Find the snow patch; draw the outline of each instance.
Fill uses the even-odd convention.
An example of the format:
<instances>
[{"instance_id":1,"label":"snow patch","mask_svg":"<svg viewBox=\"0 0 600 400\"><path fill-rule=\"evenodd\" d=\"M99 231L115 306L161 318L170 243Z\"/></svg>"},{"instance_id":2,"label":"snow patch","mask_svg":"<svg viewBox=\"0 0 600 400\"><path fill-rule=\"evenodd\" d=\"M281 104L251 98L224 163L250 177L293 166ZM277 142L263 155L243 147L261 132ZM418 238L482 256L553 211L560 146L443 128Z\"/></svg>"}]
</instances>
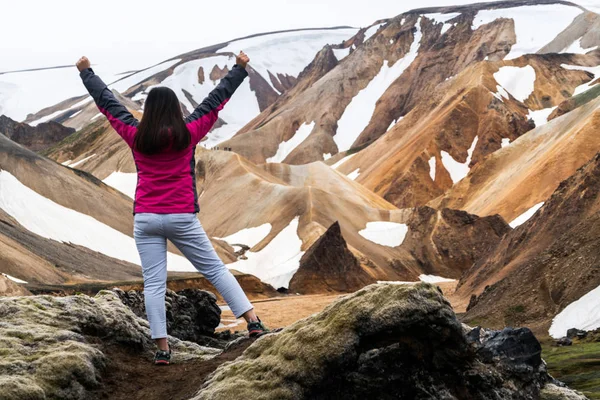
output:
<instances>
[{"instance_id":1,"label":"snow patch","mask_svg":"<svg viewBox=\"0 0 600 400\"><path fill-rule=\"evenodd\" d=\"M430 175L432 181L435 181L436 173L436 159L435 157L431 157L429 161Z\"/></svg>"},{"instance_id":2,"label":"snow patch","mask_svg":"<svg viewBox=\"0 0 600 400\"><path fill-rule=\"evenodd\" d=\"M357 154L358 153L355 153L344 157L331 166L331 168L336 169L342 165L344 163L349 160Z\"/></svg>"},{"instance_id":3,"label":"snow patch","mask_svg":"<svg viewBox=\"0 0 600 400\"><path fill-rule=\"evenodd\" d=\"M265 160L269 163L279 163L283 162L288 155L305 140L306 140L315 127L315 121L310 123L306 123L299 127L295 134L287 141L280 143L277 151L275 155Z\"/></svg>"},{"instance_id":4,"label":"snow patch","mask_svg":"<svg viewBox=\"0 0 600 400\"><path fill-rule=\"evenodd\" d=\"M542 5L524 6L491 10L482 10L477 13L473 21L472 30L476 30L483 25L490 23L499 18L513 19L514 23L517 42L512 47L510 52L505 59L509 60L517 58L525 54L533 54L552 41L564 30L570 25L575 18L584 11L574 6L569 6L558 4L551 5ZM547 21L552 21L551 25Z\"/></svg>"},{"instance_id":5,"label":"snow patch","mask_svg":"<svg viewBox=\"0 0 600 400\"><path fill-rule=\"evenodd\" d=\"M600 76L600 65L595 67L590 67L562 64L561 67L568 70L576 70L585 71L593 74L594 78L590 81L577 87L572 95L575 96L585 92L593 87L592 83L594 83L596 79Z\"/></svg>"},{"instance_id":6,"label":"snow patch","mask_svg":"<svg viewBox=\"0 0 600 400\"><path fill-rule=\"evenodd\" d=\"M556 339L566 336L567 330L572 328L576 328L582 330L590 331L600 327L600 286L586 294L576 301L570 304L554 318L549 331L550 336Z\"/></svg>"},{"instance_id":7,"label":"snow patch","mask_svg":"<svg viewBox=\"0 0 600 400\"><path fill-rule=\"evenodd\" d=\"M28 282L11 276L7 274L3 273L2 274L3 276L12 281L19 284L27 284Z\"/></svg>"},{"instance_id":8,"label":"snow patch","mask_svg":"<svg viewBox=\"0 0 600 400\"><path fill-rule=\"evenodd\" d=\"M97 155L96 154L92 154L92 155L85 158L72 164L67 165L71 168L74 168L78 166L87 161L93 157Z\"/></svg>"},{"instance_id":9,"label":"snow patch","mask_svg":"<svg viewBox=\"0 0 600 400\"><path fill-rule=\"evenodd\" d=\"M523 224L529 220L544 204L544 202L542 202L535 205L515 219L508 224L513 228L513 229Z\"/></svg>"},{"instance_id":10,"label":"snow patch","mask_svg":"<svg viewBox=\"0 0 600 400\"><path fill-rule=\"evenodd\" d=\"M427 283L435 284L436 283L450 282L454 282L457 280L453 279L450 279L437 276L433 275L427 275L423 274L419 276L420 281Z\"/></svg>"},{"instance_id":11,"label":"snow patch","mask_svg":"<svg viewBox=\"0 0 600 400\"><path fill-rule=\"evenodd\" d=\"M226 53L230 52L236 54L243 50L250 55L252 68L260 74L274 90L276 90L269 76L269 71L275 76L282 74L297 77L314 58L317 53L327 44L339 44L356 34L359 29L349 29L321 30L277 33L234 41L218 51L220 53Z\"/></svg>"},{"instance_id":12,"label":"snow patch","mask_svg":"<svg viewBox=\"0 0 600 400\"><path fill-rule=\"evenodd\" d=\"M289 287L289 283L298 269L300 264L300 260L304 253L301 249L302 242L297 233L299 221L299 217L296 217L266 246L259 252L248 251L245 255L248 260L241 260L227 265L229 269L234 269L244 273L251 274L257 277L262 281L271 285L276 289Z\"/></svg>"},{"instance_id":13,"label":"snow patch","mask_svg":"<svg viewBox=\"0 0 600 400\"><path fill-rule=\"evenodd\" d=\"M372 26L365 31L364 42L365 42L370 39L373 35L375 35L380 28L386 24L384 23L380 23L382 24L379 24Z\"/></svg>"},{"instance_id":14,"label":"snow patch","mask_svg":"<svg viewBox=\"0 0 600 400\"><path fill-rule=\"evenodd\" d=\"M81 101L76 103L69 107L65 109L59 110L53 113L43 117L28 124L34 127L38 125L52 120L62 114L66 112L76 108L81 107L93 100L91 96ZM84 110L81 110L69 117L72 118Z\"/></svg>"},{"instance_id":15,"label":"snow patch","mask_svg":"<svg viewBox=\"0 0 600 400\"><path fill-rule=\"evenodd\" d=\"M496 98L503 102L504 101L503 98L508 99L510 99L510 96L506 90L499 85L497 85L496 90L497 88L497 92L493 94Z\"/></svg>"},{"instance_id":16,"label":"snow patch","mask_svg":"<svg viewBox=\"0 0 600 400\"><path fill-rule=\"evenodd\" d=\"M536 76L535 70L532 66L528 65L521 68L520 67L506 66L500 68L494 75L495 80L516 99L523 102L533 93Z\"/></svg>"},{"instance_id":17,"label":"snow patch","mask_svg":"<svg viewBox=\"0 0 600 400\"><path fill-rule=\"evenodd\" d=\"M331 158L332 156L332 154L330 153L324 153L323 156L324 161L325 161Z\"/></svg>"},{"instance_id":18,"label":"snow patch","mask_svg":"<svg viewBox=\"0 0 600 400\"><path fill-rule=\"evenodd\" d=\"M385 60L379 73L373 78L369 84L354 97L346 108L338 123L338 128L334 138L340 152L350 149L352 145L369 123L375 110L376 103L394 81L399 78L418 56L418 52L422 35L419 19L416 25L417 29L414 39L409 51L405 56L390 67L388 61Z\"/></svg>"},{"instance_id":19,"label":"snow patch","mask_svg":"<svg viewBox=\"0 0 600 400\"><path fill-rule=\"evenodd\" d=\"M137 173L125 173L118 171L113 172L113 173L103 180L104 183L110 186L131 198L131 199L135 199L135 194L138 180Z\"/></svg>"},{"instance_id":20,"label":"snow patch","mask_svg":"<svg viewBox=\"0 0 600 400\"><path fill-rule=\"evenodd\" d=\"M548 108L540 110L532 111L534 110L529 110L528 118L532 119L535 123L536 127L539 127L544 125L548 122L548 118L557 107L556 106L554 107Z\"/></svg>"},{"instance_id":21,"label":"snow patch","mask_svg":"<svg viewBox=\"0 0 600 400\"><path fill-rule=\"evenodd\" d=\"M360 173L360 168L357 168L357 169L353 171L347 175L349 179L354 180L355 180L359 177Z\"/></svg>"},{"instance_id":22,"label":"snow patch","mask_svg":"<svg viewBox=\"0 0 600 400\"><path fill-rule=\"evenodd\" d=\"M378 221L374 222L368 222L365 229L359 231L359 234L366 239L377 244L390 247L396 247L402 244L408 231L408 226L405 224L383 221Z\"/></svg>"},{"instance_id":23,"label":"snow patch","mask_svg":"<svg viewBox=\"0 0 600 400\"><path fill-rule=\"evenodd\" d=\"M82 246L114 258L140 265L140 260L134 239L104 224L90 216L62 206L49 199L44 197L21 183L18 179L6 171L0 170L0 207L26 229L42 237L65 243L70 243ZM197 271L186 258L167 252L167 259L168 271Z\"/></svg>"},{"instance_id":24,"label":"snow patch","mask_svg":"<svg viewBox=\"0 0 600 400\"><path fill-rule=\"evenodd\" d=\"M471 161L474 150L478 141L478 137L475 138L471 146L468 150L468 155L467 160L463 163L457 162L450 154L445 151L441 151L442 164L449 173L454 184L466 177L470 170L469 165Z\"/></svg>"},{"instance_id":25,"label":"snow patch","mask_svg":"<svg viewBox=\"0 0 600 400\"><path fill-rule=\"evenodd\" d=\"M572 43L572 44L561 51L561 53L581 54L585 54L598 48L600 46L595 46L587 49L582 47L581 42L582 38L580 38Z\"/></svg>"},{"instance_id":26,"label":"snow patch","mask_svg":"<svg viewBox=\"0 0 600 400\"><path fill-rule=\"evenodd\" d=\"M268 236L272 229L272 225L270 223L266 223L257 227L247 228L243 229L233 234L223 238L215 238L217 239L225 241L231 245L245 245L252 249L255 246L263 240Z\"/></svg>"},{"instance_id":27,"label":"snow patch","mask_svg":"<svg viewBox=\"0 0 600 400\"><path fill-rule=\"evenodd\" d=\"M103 114L102 113L98 113L89 120L92 121L93 121L103 116Z\"/></svg>"},{"instance_id":28,"label":"snow patch","mask_svg":"<svg viewBox=\"0 0 600 400\"><path fill-rule=\"evenodd\" d=\"M350 53L351 48L349 46L348 48L342 49L332 49L334 54L334 55L338 61L340 61L349 55Z\"/></svg>"}]
</instances>

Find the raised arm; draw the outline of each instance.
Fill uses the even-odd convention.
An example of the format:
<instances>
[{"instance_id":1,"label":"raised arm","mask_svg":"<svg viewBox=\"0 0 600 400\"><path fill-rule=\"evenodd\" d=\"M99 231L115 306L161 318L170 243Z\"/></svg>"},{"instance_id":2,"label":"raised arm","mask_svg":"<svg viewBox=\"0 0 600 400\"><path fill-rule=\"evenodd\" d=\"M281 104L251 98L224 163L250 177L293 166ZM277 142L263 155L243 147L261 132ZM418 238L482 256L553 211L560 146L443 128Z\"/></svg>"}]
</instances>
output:
<instances>
[{"instance_id":1,"label":"raised arm","mask_svg":"<svg viewBox=\"0 0 600 400\"><path fill-rule=\"evenodd\" d=\"M218 118L218 114L229 100L233 94L247 76L246 66L250 59L242 52L236 57L236 64L232 69L220 82L217 86L185 120L187 127L191 134L193 145L197 144L210 130Z\"/></svg>"},{"instance_id":2,"label":"raised arm","mask_svg":"<svg viewBox=\"0 0 600 400\"><path fill-rule=\"evenodd\" d=\"M115 97L111 90L107 86L94 72L91 68L90 62L86 57L82 57L76 64L80 72L80 76L86 88L95 102L100 112L106 116L112 126L132 149L134 140L137 129L138 121Z\"/></svg>"}]
</instances>

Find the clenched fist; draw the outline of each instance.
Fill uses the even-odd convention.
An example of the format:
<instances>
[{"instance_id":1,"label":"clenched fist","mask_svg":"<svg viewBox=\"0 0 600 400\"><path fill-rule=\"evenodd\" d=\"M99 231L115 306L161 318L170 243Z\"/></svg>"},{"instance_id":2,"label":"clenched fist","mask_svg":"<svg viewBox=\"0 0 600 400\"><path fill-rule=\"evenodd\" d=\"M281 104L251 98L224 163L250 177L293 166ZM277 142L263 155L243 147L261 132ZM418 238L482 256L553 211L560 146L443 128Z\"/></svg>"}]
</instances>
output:
<instances>
[{"instance_id":1,"label":"clenched fist","mask_svg":"<svg viewBox=\"0 0 600 400\"><path fill-rule=\"evenodd\" d=\"M236 58L236 64L243 68L246 68L247 65L250 60L248 56L242 51L241 50L239 54Z\"/></svg>"},{"instance_id":2,"label":"clenched fist","mask_svg":"<svg viewBox=\"0 0 600 400\"><path fill-rule=\"evenodd\" d=\"M91 65L89 60L87 57L83 56L77 61L76 65L78 69L80 72L91 67Z\"/></svg>"}]
</instances>

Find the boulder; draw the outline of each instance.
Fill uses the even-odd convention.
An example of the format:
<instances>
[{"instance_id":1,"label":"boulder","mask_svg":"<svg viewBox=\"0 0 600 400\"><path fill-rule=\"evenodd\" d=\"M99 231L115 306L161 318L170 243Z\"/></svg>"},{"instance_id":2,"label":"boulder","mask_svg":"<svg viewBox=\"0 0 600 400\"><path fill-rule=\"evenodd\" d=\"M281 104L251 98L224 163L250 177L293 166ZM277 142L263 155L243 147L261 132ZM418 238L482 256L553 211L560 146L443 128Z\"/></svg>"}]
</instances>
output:
<instances>
[{"instance_id":1,"label":"boulder","mask_svg":"<svg viewBox=\"0 0 600 400\"><path fill-rule=\"evenodd\" d=\"M260 338L235 361L219 366L193 400L245 398L278 399L362 399L366 398L389 399L539 399L542 389L561 399L577 398L575 393L565 388L555 390L556 383L548 374L540 356L541 347L529 329L506 329L500 332L466 328L459 322L450 305L434 285L422 283L414 286L388 284L372 285L333 303L322 312L298 322L280 332Z\"/></svg>"},{"instance_id":2,"label":"boulder","mask_svg":"<svg viewBox=\"0 0 600 400\"><path fill-rule=\"evenodd\" d=\"M151 357L155 349L147 322L137 316L121 302L115 293L103 290L96 297L78 296L57 297L47 296L7 297L0 298L0 396L3 400L72 399L88 399L90 390L97 388L100 384L100 377L107 364L109 353L104 354L104 349L114 346L119 346ZM170 346L175 350L176 360L203 359L212 359L220 350L201 346L169 337Z\"/></svg>"},{"instance_id":3,"label":"boulder","mask_svg":"<svg viewBox=\"0 0 600 400\"><path fill-rule=\"evenodd\" d=\"M213 347L224 348L229 341L219 339L215 334L215 329L219 325L221 312L215 295L209 292L197 289L185 289L177 292L168 289L165 297L167 324L167 330L169 334L179 339ZM132 290L126 292L115 287L113 290L125 305L129 307L137 316L146 319L146 315L143 292Z\"/></svg>"},{"instance_id":4,"label":"boulder","mask_svg":"<svg viewBox=\"0 0 600 400\"><path fill-rule=\"evenodd\" d=\"M573 344L572 339L571 339L567 337L565 337L558 339L556 342L557 346L570 346Z\"/></svg>"},{"instance_id":5,"label":"boulder","mask_svg":"<svg viewBox=\"0 0 600 400\"><path fill-rule=\"evenodd\" d=\"M575 328L572 328L567 331L567 338L572 339L578 338L579 339L583 339L587 336L587 332L586 331Z\"/></svg>"}]
</instances>

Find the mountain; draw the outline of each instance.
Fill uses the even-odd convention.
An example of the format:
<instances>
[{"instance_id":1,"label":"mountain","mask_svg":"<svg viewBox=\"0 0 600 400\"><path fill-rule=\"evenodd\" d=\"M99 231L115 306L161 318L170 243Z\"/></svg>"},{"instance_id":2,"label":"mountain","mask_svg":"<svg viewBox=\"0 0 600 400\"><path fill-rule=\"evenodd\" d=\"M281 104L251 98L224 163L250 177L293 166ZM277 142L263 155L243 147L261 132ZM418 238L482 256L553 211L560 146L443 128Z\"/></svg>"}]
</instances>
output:
<instances>
[{"instance_id":1,"label":"mountain","mask_svg":"<svg viewBox=\"0 0 600 400\"><path fill-rule=\"evenodd\" d=\"M75 129L66 127L53 121L33 127L26 124L17 122L3 115L0 115L0 132L2 132L10 139L36 152L44 150L58 143L75 132Z\"/></svg>"},{"instance_id":2,"label":"mountain","mask_svg":"<svg viewBox=\"0 0 600 400\"><path fill-rule=\"evenodd\" d=\"M249 78L242 85L227 107L221 114L222 126L213 133L205 145L210 148L223 140L230 137L264 109L274 102L282 93L295 84L297 77L323 46L329 44L337 46L357 33L358 29L343 27L326 29L311 29L275 32L255 35L207 47L179 55L149 68L121 77L113 82L111 76L103 77L100 70L100 75L110 87L136 103L133 109L140 109L143 102L152 86L158 85L167 86L175 90L186 112L191 112L227 72L239 50L243 49L252 56L251 66L248 70ZM79 112L86 109L90 98L74 97L57 105L48 107L34 114L28 116L25 122L55 120L75 128L83 128L97 113L91 115ZM85 90L79 81L80 94ZM80 80L75 72L72 79Z\"/></svg>"},{"instance_id":3,"label":"mountain","mask_svg":"<svg viewBox=\"0 0 600 400\"><path fill-rule=\"evenodd\" d=\"M598 265L600 257L600 153L571 177L563 182L532 218L505 236L497 247L473 266L460 280L457 294L467 297L475 294L466 316L466 321L479 321L488 325L502 326L517 324L525 324L539 330L547 330L552 325L551 334L556 337L565 336L568 328L593 329L599 327L600 321L592 310L598 306L597 288L600 284ZM586 295L587 299L580 301Z\"/></svg>"},{"instance_id":4,"label":"mountain","mask_svg":"<svg viewBox=\"0 0 600 400\"><path fill-rule=\"evenodd\" d=\"M545 125L535 129L488 157L472 169L464 179L456 184L440 198L435 200L432 205L463 209L478 215L487 215L500 214L508 221L514 221L533 207L547 200L562 181L566 179L593 157L600 149L600 138L597 134L600 124L600 99L596 99L575 110L551 121Z\"/></svg>"},{"instance_id":5,"label":"mountain","mask_svg":"<svg viewBox=\"0 0 600 400\"><path fill-rule=\"evenodd\" d=\"M430 276L457 279L490 254L513 227L525 221L555 189L600 150L596 136L598 100L589 92L596 92L599 60L598 16L568 1L514 1L414 10L361 29L302 30L259 35L192 51L122 78L110 85L122 102L139 118L149 89L157 84L174 88L185 111L190 111L218 82L232 64L234 49L243 48L251 57L250 76L221 115L220 121L197 150L196 176L201 206L200 218L220 255L231 268L254 275L276 288L287 288L296 292L347 291L377 280L414 281ZM131 152L97 111L87 96L71 98L28 117L27 122L58 121L78 131L42 153L58 162L85 172L133 198L137 178ZM188 271L182 264L172 271Z\"/></svg>"}]
</instances>

